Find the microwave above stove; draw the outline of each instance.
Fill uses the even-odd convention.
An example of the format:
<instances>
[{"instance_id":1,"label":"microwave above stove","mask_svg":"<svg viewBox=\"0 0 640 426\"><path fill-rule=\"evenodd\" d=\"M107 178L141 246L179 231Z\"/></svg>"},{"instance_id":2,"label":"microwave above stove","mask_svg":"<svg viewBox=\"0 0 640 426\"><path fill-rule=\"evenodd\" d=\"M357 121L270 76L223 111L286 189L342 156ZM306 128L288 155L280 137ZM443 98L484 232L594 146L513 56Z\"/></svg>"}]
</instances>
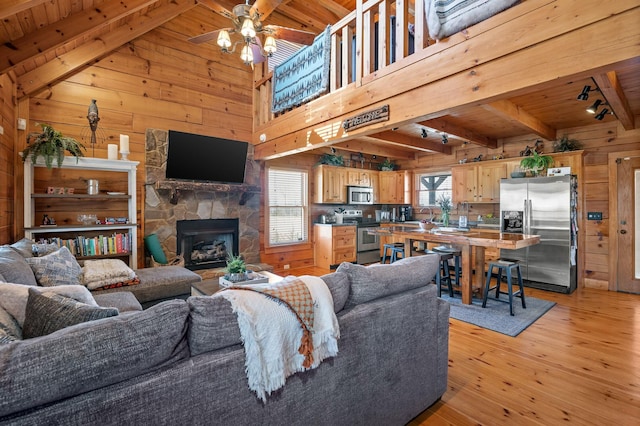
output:
<instances>
[{"instance_id":1,"label":"microwave above stove","mask_svg":"<svg viewBox=\"0 0 640 426\"><path fill-rule=\"evenodd\" d=\"M349 186L347 188L348 204L352 204L369 205L373 204L373 187Z\"/></svg>"}]
</instances>

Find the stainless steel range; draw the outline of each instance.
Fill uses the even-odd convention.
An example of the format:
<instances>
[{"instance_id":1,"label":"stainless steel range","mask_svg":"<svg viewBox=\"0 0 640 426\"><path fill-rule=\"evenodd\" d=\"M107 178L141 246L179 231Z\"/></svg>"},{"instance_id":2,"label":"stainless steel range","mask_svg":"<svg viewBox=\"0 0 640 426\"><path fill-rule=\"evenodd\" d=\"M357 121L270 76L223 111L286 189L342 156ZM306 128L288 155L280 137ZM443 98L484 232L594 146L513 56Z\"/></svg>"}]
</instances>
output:
<instances>
[{"instance_id":1,"label":"stainless steel range","mask_svg":"<svg viewBox=\"0 0 640 426\"><path fill-rule=\"evenodd\" d=\"M343 212L343 219L344 223L352 223L356 224L357 228L356 238L357 252L356 260L358 264L364 264L378 262L380 261L380 243L378 235L371 235L367 232L367 228L378 227L381 225L371 219L368 220L362 217L362 210L347 210Z\"/></svg>"}]
</instances>

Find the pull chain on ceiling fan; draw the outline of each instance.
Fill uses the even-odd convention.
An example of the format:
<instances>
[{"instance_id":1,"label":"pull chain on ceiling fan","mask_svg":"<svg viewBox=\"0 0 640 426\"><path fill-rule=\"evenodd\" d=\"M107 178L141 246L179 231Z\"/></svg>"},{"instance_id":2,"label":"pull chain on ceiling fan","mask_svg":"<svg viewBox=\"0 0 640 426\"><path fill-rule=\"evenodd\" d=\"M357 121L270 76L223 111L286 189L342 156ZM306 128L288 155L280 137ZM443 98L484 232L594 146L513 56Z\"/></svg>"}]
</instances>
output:
<instances>
[{"instance_id":1,"label":"pull chain on ceiling fan","mask_svg":"<svg viewBox=\"0 0 640 426\"><path fill-rule=\"evenodd\" d=\"M234 28L225 28L206 33L189 39L193 43L200 44L215 39L223 53L233 53L240 44L241 46L240 57L246 65L263 62L265 57L270 57L277 49L276 38L278 38L300 44L312 44L315 34L300 30L272 25L263 25L262 16L258 9L260 0L256 1L252 7L247 0L245 4L236 5L231 12L223 7L211 2L201 2L201 4L224 16L232 21ZM234 42L232 38L232 34L241 34L241 39ZM263 45L260 35L265 38Z\"/></svg>"}]
</instances>

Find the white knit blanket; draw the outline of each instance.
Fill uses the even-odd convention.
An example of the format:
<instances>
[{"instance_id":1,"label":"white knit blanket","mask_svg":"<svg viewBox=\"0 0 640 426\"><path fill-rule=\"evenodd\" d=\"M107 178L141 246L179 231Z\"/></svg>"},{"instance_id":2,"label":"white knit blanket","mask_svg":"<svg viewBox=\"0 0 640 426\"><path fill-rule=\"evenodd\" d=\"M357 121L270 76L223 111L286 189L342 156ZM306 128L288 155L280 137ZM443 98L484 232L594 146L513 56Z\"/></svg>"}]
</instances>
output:
<instances>
[{"instance_id":1,"label":"white knit blanket","mask_svg":"<svg viewBox=\"0 0 640 426\"><path fill-rule=\"evenodd\" d=\"M297 372L307 370L302 365L305 357L298 352L303 332L299 321L289 308L257 292L228 289L215 294L213 297L223 297L229 301L237 317L246 356L245 367L249 386L264 403L270 393L284 386L286 378ZM314 303L314 322L312 330L313 352L313 363L309 369L316 368L322 360L337 355L338 351L339 325L333 309L333 300L329 290L320 277L301 276L297 278L302 280L308 288ZM252 288L264 288L272 284L255 284ZM296 279L295 277L288 277L283 280Z\"/></svg>"}]
</instances>

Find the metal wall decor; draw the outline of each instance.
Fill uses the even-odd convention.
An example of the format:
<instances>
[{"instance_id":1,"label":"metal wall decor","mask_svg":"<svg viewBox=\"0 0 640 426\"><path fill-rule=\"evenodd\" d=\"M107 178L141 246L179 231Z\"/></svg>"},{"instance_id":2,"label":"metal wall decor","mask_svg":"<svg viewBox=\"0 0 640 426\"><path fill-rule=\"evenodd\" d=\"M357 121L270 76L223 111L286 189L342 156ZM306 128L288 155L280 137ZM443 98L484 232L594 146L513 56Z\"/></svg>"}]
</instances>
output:
<instances>
[{"instance_id":1,"label":"metal wall decor","mask_svg":"<svg viewBox=\"0 0 640 426\"><path fill-rule=\"evenodd\" d=\"M380 107L369 111L361 113L351 118L345 119L343 123L343 127L345 131L355 130L355 129L379 122L385 121L389 121L389 105L384 105Z\"/></svg>"}]
</instances>

